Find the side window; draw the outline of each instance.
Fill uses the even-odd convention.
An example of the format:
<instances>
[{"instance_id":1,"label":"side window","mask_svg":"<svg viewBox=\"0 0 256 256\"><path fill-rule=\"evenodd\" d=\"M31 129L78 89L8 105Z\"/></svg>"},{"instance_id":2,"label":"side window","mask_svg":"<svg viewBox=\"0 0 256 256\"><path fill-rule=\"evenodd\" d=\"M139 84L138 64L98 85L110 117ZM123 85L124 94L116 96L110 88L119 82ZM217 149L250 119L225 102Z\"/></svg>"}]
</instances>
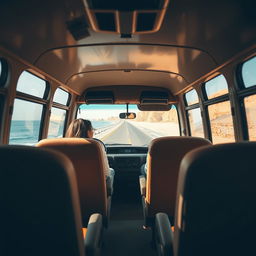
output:
<instances>
[{"instance_id":1,"label":"side window","mask_svg":"<svg viewBox=\"0 0 256 256\"><path fill-rule=\"evenodd\" d=\"M44 110L44 106L46 102L45 98L47 97L48 89L48 83L44 80L25 70L20 76L17 84L17 88L16 97L14 102L9 141L9 144L15 144L32 145L36 144L41 137L41 127L43 116Z\"/></svg>"},{"instance_id":2,"label":"side window","mask_svg":"<svg viewBox=\"0 0 256 256\"><path fill-rule=\"evenodd\" d=\"M245 138L252 141L256 141L256 114L255 116L256 110L256 72L255 74L256 66L256 57L253 57L242 64L241 69L239 76L240 75L242 79L242 84L240 88L239 94L241 102L244 107L245 115L245 126L247 126L248 138Z\"/></svg>"},{"instance_id":3,"label":"side window","mask_svg":"<svg viewBox=\"0 0 256 256\"><path fill-rule=\"evenodd\" d=\"M67 111L65 110L53 107L52 106L51 113L49 128L48 133L48 138L54 138L63 137L64 128L65 128L66 113Z\"/></svg>"},{"instance_id":4,"label":"side window","mask_svg":"<svg viewBox=\"0 0 256 256\"><path fill-rule=\"evenodd\" d=\"M251 87L256 85L256 77L255 73L256 65L256 57L254 57L243 63L241 71L242 72L242 76L243 84L245 88Z\"/></svg>"},{"instance_id":5,"label":"side window","mask_svg":"<svg viewBox=\"0 0 256 256\"><path fill-rule=\"evenodd\" d=\"M222 75L220 75L212 79L205 83L204 87L206 92L207 99L213 99L218 97L224 95L228 94L228 86L225 77Z\"/></svg>"},{"instance_id":6,"label":"side window","mask_svg":"<svg viewBox=\"0 0 256 256\"><path fill-rule=\"evenodd\" d=\"M3 111L5 99L4 94L3 96L0 92L0 124L2 123L3 117ZM0 133L1 131L1 125L0 126Z\"/></svg>"},{"instance_id":7,"label":"side window","mask_svg":"<svg viewBox=\"0 0 256 256\"><path fill-rule=\"evenodd\" d=\"M220 75L210 80L205 83L203 88L206 98L204 103L208 105L208 111L210 124L212 141L214 144L218 143L222 143L231 142L235 141L234 133L233 122L230 103L228 93L228 86L225 77L222 75Z\"/></svg>"},{"instance_id":8,"label":"side window","mask_svg":"<svg viewBox=\"0 0 256 256\"><path fill-rule=\"evenodd\" d=\"M249 140L255 141L256 139L256 102L256 95L249 95L251 96L244 97L244 106L246 115L247 125Z\"/></svg>"},{"instance_id":9,"label":"side window","mask_svg":"<svg viewBox=\"0 0 256 256\"><path fill-rule=\"evenodd\" d=\"M185 92L184 99L185 99L186 111L188 119L189 125L189 133L191 136L200 137L204 137L203 125L202 121L200 108L199 105L199 99L197 93L195 89L193 89L186 93Z\"/></svg>"},{"instance_id":10,"label":"side window","mask_svg":"<svg viewBox=\"0 0 256 256\"><path fill-rule=\"evenodd\" d=\"M46 81L36 76L29 72L25 71L24 71L19 78L17 85L17 91L20 92L31 95L36 97L43 98L46 91L46 87L47 83Z\"/></svg>"},{"instance_id":11,"label":"side window","mask_svg":"<svg viewBox=\"0 0 256 256\"><path fill-rule=\"evenodd\" d=\"M54 138L63 137L66 123L67 111L67 106L69 103L70 98L70 94L67 92L59 88L57 88L54 95L53 102L53 106L51 110L50 122L48 132L48 138Z\"/></svg>"},{"instance_id":12,"label":"side window","mask_svg":"<svg viewBox=\"0 0 256 256\"><path fill-rule=\"evenodd\" d=\"M70 94L67 92L59 88L57 88L54 95L53 102L56 103L64 105L68 105L70 97Z\"/></svg>"},{"instance_id":13,"label":"side window","mask_svg":"<svg viewBox=\"0 0 256 256\"><path fill-rule=\"evenodd\" d=\"M5 59L1 58L0 59L0 88L5 86L7 78L8 72L8 68L7 61Z\"/></svg>"},{"instance_id":14,"label":"side window","mask_svg":"<svg viewBox=\"0 0 256 256\"><path fill-rule=\"evenodd\" d=\"M32 145L36 144L39 139L41 121L43 109L43 105L41 104L19 99L15 99L14 104L14 108L11 125L10 135L10 139L9 144L15 144Z\"/></svg>"}]
</instances>

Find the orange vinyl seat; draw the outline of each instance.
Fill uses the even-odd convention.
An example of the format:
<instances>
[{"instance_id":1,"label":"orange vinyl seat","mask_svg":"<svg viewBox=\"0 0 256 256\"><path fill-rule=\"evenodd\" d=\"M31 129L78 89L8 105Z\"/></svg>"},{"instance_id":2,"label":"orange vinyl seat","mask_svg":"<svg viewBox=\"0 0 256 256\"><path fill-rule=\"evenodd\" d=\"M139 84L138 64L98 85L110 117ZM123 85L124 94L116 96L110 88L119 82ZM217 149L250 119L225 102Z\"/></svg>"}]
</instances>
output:
<instances>
[{"instance_id":1,"label":"orange vinyl seat","mask_svg":"<svg viewBox=\"0 0 256 256\"><path fill-rule=\"evenodd\" d=\"M37 147L43 147L59 151L67 156L71 161L74 167L77 179L80 202L83 224L84 228L87 225L90 215L94 213L100 213L103 217L104 226L107 226L109 216L111 201L111 195L107 196L106 183L106 179L104 171L108 168L106 154L102 144L94 139L74 138L58 138L56 139L45 139L40 141L37 145Z\"/></svg>"},{"instance_id":2,"label":"orange vinyl seat","mask_svg":"<svg viewBox=\"0 0 256 256\"><path fill-rule=\"evenodd\" d=\"M157 212L166 212L173 222L175 211L176 194L178 175L181 161L185 154L196 148L204 146L211 145L211 142L203 138L193 137L169 136L167 137L163 137L152 140L149 149L147 157L147 169L146 192L145 196L142 197L145 221L145 226L151 226L154 222L154 217Z\"/></svg>"},{"instance_id":3,"label":"orange vinyl seat","mask_svg":"<svg viewBox=\"0 0 256 256\"><path fill-rule=\"evenodd\" d=\"M170 223L166 214L160 212L156 216L156 241L159 255L170 256L170 255L181 256L195 255L200 256L223 256L230 255L234 256L247 255L256 255L255 239L256 221L256 188L255 184L256 178L255 164L256 142L242 142L240 143L234 143L222 144L196 149L187 154L182 161L178 180L175 225L174 233L171 232Z\"/></svg>"},{"instance_id":4,"label":"orange vinyl seat","mask_svg":"<svg viewBox=\"0 0 256 256\"><path fill-rule=\"evenodd\" d=\"M64 155L58 152L39 148L24 146L0 146L0 160L1 164L0 173L0 202L1 206L0 217L1 224L0 239L0 251L2 256L14 256L18 255L25 256L43 256L47 255L52 256L60 255L65 256L78 256L93 255L100 250L101 245L102 221L102 217L98 214L92 215L88 224L86 238L83 240L81 213L76 179L74 169L70 160Z\"/></svg>"}]
</instances>

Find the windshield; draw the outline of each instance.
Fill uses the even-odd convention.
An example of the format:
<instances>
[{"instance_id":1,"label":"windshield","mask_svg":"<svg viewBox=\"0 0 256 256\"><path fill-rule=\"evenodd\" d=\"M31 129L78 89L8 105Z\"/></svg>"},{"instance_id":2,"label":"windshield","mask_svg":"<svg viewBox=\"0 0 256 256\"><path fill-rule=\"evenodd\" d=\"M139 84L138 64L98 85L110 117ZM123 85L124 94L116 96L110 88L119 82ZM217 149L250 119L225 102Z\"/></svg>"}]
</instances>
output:
<instances>
[{"instance_id":1,"label":"windshield","mask_svg":"<svg viewBox=\"0 0 256 256\"><path fill-rule=\"evenodd\" d=\"M101 140L106 144L123 144L135 146L146 146L155 138L165 136L180 136L178 118L176 108L174 105L169 111L140 111L137 107L137 105L129 105L129 112L136 112L136 118L132 120L124 120L119 118L119 114L122 112L126 112L126 105L88 105L84 104L79 107L77 118L81 118L90 120L95 130L94 137Z\"/></svg>"}]
</instances>

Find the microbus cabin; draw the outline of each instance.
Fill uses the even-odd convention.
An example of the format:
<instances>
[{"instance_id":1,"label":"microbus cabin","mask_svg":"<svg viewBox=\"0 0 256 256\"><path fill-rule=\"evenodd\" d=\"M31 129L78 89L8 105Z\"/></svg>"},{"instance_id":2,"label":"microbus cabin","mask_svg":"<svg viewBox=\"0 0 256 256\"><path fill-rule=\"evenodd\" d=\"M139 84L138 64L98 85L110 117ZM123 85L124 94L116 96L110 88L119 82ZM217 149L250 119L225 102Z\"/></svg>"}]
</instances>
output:
<instances>
[{"instance_id":1,"label":"microbus cabin","mask_svg":"<svg viewBox=\"0 0 256 256\"><path fill-rule=\"evenodd\" d=\"M256 2L252 0L193 1L185 0L23 0L0 0L0 201L1 207L0 256L87 255L153 255L195 256L208 255L256 255L255 241L256 211L255 171L256 139ZM79 122L87 129L85 133L75 133L74 122Z\"/></svg>"}]
</instances>

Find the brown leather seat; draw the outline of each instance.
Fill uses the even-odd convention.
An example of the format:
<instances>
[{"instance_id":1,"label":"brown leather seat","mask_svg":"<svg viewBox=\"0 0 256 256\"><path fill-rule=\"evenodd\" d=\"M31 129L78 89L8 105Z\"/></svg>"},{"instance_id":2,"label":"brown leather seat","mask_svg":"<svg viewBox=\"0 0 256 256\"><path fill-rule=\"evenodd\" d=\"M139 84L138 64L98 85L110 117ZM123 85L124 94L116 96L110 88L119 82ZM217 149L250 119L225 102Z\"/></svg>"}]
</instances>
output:
<instances>
[{"instance_id":1,"label":"brown leather seat","mask_svg":"<svg viewBox=\"0 0 256 256\"><path fill-rule=\"evenodd\" d=\"M256 173L255 166L256 142L245 142L243 143L234 143L218 145L197 149L187 154L182 161L181 166L178 183L174 238L172 239L170 224L166 224L169 219L163 214L158 214L156 220L159 252L164 252L159 255L168 255L183 256L192 255L203 256L207 255L212 256L222 256L230 255L234 256L247 255L256 255L255 239L256 221Z\"/></svg>"},{"instance_id":2,"label":"brown leather seat","mask_svg":"<svg viewBox=\"0 0 256 256\"><path fill-rule=\"evenodd\" d=\"M75 138L61 138L59 139L46 139L41 141L36 145L39 147L44 147L56 150L66 155L72 162L76 173L82 216L84 226L86 226L89 218L91 214L96 213L102 214L104 220L104 224L107 226L108 220L111 196L107 197L106 184L106 178L104 172L108 167L105 161L106 157L104 156L105 152L101 143L93 139Z\"/></svg>"},{"instance_id":3,"label":"brown leather seat","mask_svg":"<svg viewBox=\"0 0 256 256\"><path fill-rule=\"evenodd\" d=\"M168 136L170 137L163 137L155 139L150 143L147 159L147 170L146 193L145 199L142 200L145 202L144 208L145 222L146 225L152 225L156 213L161 212L167 213L172 220L175 213L175 206L178 174L181 161L185 154L194 149L202 146L211 145L210 141L202 138L194 137Z\"/></svg>"},{"instance_id":4,"label":"brown leather seat","mask_svg":"<svg viewBox=\"0 0 256 256\"><path fill-rule=\"evenodd\" d=\"M84 256L87 248L90 255L93 255L92 248L99 249L102 226L102 221L100 215L95 214L87 228L87 232L85 240L83 242L81 215L76 181L74 169L70 160L62 154L57 152L33 147L17 146L0 146L0 160L1 164L0 173L0 202L1 206L0 217L0 256L14 256L18 255L25 256L43 256L47 255L52 256L60 255L65 256ZM95 248L96 243L99 247Z\"/></svg>"}]
</instances>

